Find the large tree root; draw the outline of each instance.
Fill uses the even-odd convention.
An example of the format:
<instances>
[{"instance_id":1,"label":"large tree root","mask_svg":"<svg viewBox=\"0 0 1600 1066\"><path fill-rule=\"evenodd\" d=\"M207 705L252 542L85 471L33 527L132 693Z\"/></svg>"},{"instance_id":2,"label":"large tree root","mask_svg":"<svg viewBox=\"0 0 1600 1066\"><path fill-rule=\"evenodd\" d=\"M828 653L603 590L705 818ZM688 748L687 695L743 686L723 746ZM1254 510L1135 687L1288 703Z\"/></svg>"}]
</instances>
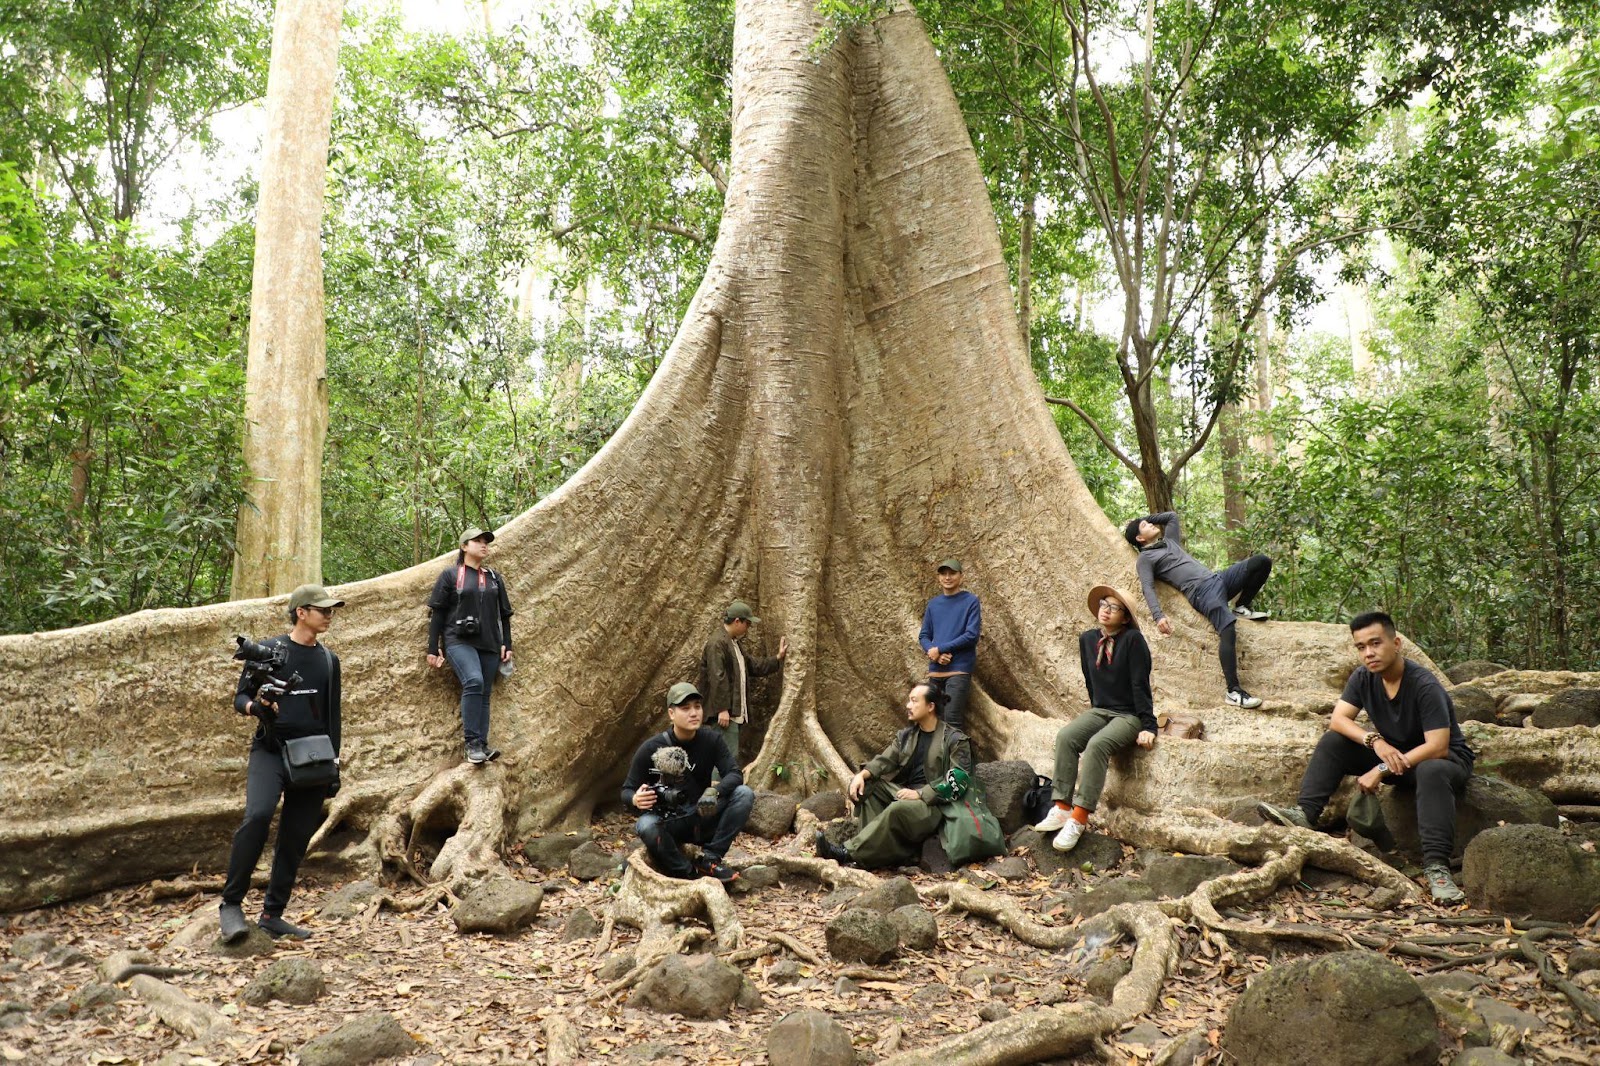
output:
<instances>
[{"instance_id":1,"label":"large tree root","mask_svg":"<svg viewBox=\"0 0 1600 1066\"><path fill-rule=\"evenodd\" d=\"M659 959L674 950L671 946L678 933L676 923L685 918L703 918L711 925L719 950L732 951L742 944L743 930L736 911L723 886L711 877L683 880L666 877L650 867L643 850L639 847L629 855L617 895L608 908L594 952L596 958L610 949L616 925L620 923L640 930L641 936L637 958L641 967L646 955Z\"/></svg>"},{"instance_id":2,"label":"large tree root","mask_svg":"<svg viewBox=\"0 0 1600 1066\"><path fill-rule=\"evenodd\" d=\"M377 845L382 862L393 865L424 885L443 881L458 890L505 868L500 854L506 838L507 778L500 765L476 766L465 762L439 772L404 805L403 812L396 812L391 802L370 833ZM430 863L426 878L419 875L415 865L420 843L428 834L449 834Z\"/></svg>"},{"instance_id":3,"label":"large tree root","mask_svg":"<svg viewBox=\"0 0 1600 1066\"><path fill-rule=\"evenodd\" d=\"M831 888L852 887L868 890L877 887L882 883L881 879L869 871L854 867L842 866L837 862L812 856L776 853L767 858L768 864L776 866L784 872L799 874L827 885Z\"/></svg>"}]
</instances>

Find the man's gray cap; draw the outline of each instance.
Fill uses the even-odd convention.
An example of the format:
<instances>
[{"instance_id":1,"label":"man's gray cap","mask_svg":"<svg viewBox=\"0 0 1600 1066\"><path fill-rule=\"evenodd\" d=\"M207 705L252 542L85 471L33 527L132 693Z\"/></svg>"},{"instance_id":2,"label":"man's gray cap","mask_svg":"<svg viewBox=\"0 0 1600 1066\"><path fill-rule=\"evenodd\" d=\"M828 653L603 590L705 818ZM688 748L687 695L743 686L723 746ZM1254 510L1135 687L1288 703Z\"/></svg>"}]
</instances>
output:
<instances>
[{"instance_id":1,"label":"man's gray cap","mask_svg":"<svg viewBox=\"0 0 1600 1066\"><path fill-rule=\"evenodd\" d=\"M724 613L725 618L730 620L741 619L754 624L762 621L759 617L754 615L752 609L744 600L734 600Z\"/></svg>"}]
</instances>

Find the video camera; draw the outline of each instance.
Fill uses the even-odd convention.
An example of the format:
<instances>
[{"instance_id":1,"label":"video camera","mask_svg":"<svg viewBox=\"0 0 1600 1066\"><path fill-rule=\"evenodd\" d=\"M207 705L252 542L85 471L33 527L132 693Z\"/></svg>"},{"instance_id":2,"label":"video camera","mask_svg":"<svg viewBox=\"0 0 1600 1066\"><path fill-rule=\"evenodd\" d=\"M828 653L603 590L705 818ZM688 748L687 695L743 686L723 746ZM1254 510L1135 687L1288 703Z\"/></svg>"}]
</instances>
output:
<instances>
[{"instance_id":1,"label":"video camera","mask_svg":"<svg viewBox=\"0 0 1600 1066\"><path fill-rule=\"evenodd\" d=\"M693 768L682 747L668 746L657 749L652 756L652 765L648 772L652 780L648 783L657 798L657 809L663 817L669 818L694 812L704 819L716 814L717 800L715 790L709 789L699 797L691 797L686 790L686 777Z\"/></svg>"},{"instance_id":2,"label":"video camera","mask_svg":"<svg viewBox=\"0 0 1600 1066\"><path fill-rule=\"evenodd\" d=\"M256 642L245 634L235 634L236 650L232 658L243 663L246 674L256 686L252 713L269 725L275 712L263 705L264 701L276 704L294 686L304 681L302 675L296 671L282 676L287 665L288 649L282 645L269 645Z\"/></svg>"}]
</instances>

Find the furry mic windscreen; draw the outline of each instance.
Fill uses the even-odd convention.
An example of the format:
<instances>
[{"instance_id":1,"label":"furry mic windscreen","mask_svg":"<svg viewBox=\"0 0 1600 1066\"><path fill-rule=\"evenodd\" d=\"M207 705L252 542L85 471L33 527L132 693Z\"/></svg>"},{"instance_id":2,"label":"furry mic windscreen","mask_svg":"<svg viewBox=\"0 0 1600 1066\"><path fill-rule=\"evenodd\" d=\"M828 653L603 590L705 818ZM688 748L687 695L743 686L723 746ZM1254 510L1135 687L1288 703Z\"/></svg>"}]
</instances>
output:
<instances>
[{"instance_id":1,"label":"furry mic windscreen","mask_svg":"<svg viewBox=\"0 0 1600 1066\"><path fill-rule=\"evenodd\" d=\"M656 750L652 757L652 764L664 777L676 779L686 775L691 768L686 752L683 748L675 746L665 746Z\"/></svg>"}]
</instances>

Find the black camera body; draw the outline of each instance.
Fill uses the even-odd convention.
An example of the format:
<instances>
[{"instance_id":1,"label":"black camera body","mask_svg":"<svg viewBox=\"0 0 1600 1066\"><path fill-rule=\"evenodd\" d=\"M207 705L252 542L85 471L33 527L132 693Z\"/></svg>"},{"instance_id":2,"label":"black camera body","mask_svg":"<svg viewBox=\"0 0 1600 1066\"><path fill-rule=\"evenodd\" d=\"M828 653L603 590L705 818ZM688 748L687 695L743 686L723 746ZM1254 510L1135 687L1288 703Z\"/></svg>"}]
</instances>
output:
<instances>
[{"instance_id":1,"label":"black camera body","mask_svg":"<svg viewBox=\"0 0 1600 1066\"><path fill-rule=\"evenodd\" d=\"M458 636L465 639L472 639L478 637L481 632L481 623L479 618L475 616L466 616L455 620L454 626Z\"/></svg>"},{"instance_id":2,"label":"black camera body","mask_svg":"<svg viewBox=\"0 0 1600 1066\"><path fill-rule=\"evenodd\" d=\"M655 808L664 818L687 813L692 805L680 783L676 783L659 769L652 767L649 772L652 779L649 785L657 799Z\"/></svg>"},{"instance_id":3,"label":"black camera body","mask_svg":"<svg viewBox=\"0 0 1600 1066\"><path fill-rule=\"evenodd\" d=\"M262 705L263 701L277 703L294 686L304 681L299 672L286 673L288 649L282 645L268 645L256 642L245 634L235 634L236 650L232 658L243 663L245 672L256 686L252 713L269 724L274 712Z\"/></svg>"}]
</instances>

